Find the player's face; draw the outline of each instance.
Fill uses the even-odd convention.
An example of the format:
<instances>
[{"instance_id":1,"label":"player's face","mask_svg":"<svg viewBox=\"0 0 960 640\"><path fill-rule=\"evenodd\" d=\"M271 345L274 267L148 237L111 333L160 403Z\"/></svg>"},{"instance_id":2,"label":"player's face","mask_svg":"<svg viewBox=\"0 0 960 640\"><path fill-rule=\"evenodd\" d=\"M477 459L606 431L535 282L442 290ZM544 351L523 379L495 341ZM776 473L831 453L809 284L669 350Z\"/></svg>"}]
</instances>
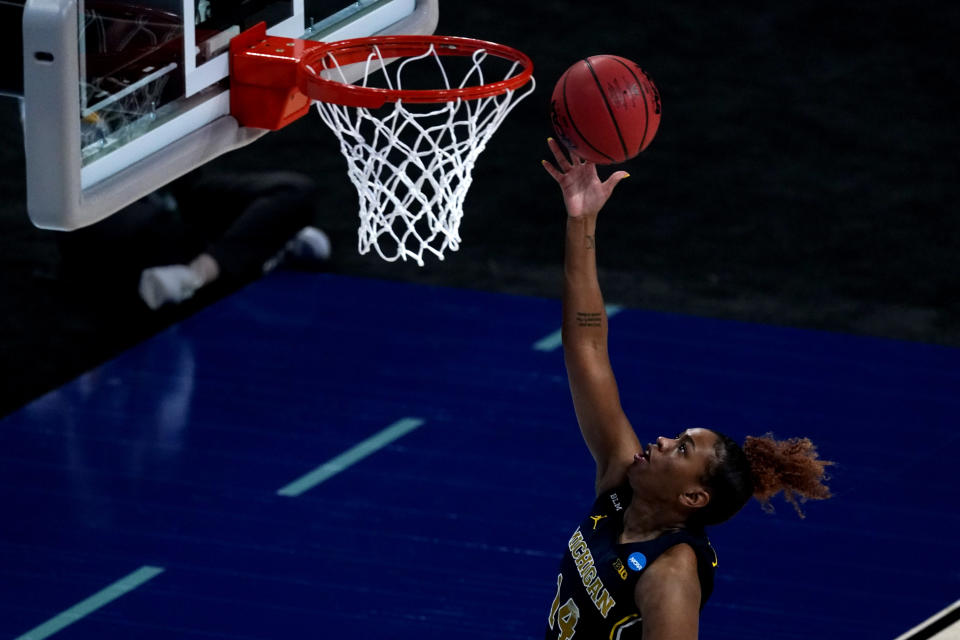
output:
<instances>
[{"instance_id":1,"label":"player's face","mask_svg":"<svg viewBox=\"0 0 960 640\"><path fill-rule=\"evenodd\" d=\"M700 486L700 482L715 454L714 447L718 440L717 436L711 430L695 428L686 430L675 438L659 437L654 443L650 443L643 452L637 452L628 471L628 476L635 491L642 489L645 493L653 492L667 499L691 490L691 488Z\"/></svg>"}]
</instances>

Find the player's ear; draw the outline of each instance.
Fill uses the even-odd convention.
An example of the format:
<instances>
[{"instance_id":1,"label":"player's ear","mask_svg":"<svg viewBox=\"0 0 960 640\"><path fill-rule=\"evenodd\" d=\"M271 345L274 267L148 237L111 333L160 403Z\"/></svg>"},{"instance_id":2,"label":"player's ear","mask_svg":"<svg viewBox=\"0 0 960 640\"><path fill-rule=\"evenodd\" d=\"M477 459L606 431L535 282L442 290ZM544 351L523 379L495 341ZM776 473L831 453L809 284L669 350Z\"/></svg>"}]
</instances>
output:
<instances>
[{"instance_id":1,"label":"player's ear","mask_svg":"<svg viewBox=\"0 0 960 640\"><path fill-rule=\"evenodd\" d=\"M680 496L680 502L685 506L692 509L704 508L710 502L710 494L704 487L697 485L683 492Z\"/></svg>"}]
</instances>

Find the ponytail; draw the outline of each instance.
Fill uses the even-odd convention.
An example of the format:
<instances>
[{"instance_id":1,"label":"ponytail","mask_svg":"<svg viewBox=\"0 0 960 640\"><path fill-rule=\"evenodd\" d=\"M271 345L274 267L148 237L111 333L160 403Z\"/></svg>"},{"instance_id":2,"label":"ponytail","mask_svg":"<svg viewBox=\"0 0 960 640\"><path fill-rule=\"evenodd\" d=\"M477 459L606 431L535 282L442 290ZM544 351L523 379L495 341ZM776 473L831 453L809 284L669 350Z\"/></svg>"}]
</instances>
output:
<instances>
[{"instance_id":1,"label":"ponytail","mask_svg":"<svg viewBox=\"0 0 960 640\"><path fill-rule=\"evenodd\" d=\"M714 432L717 437L713 459L701 481L710 493L710 502L690 515L689 524L700 527L717 524L726 521L741 509L752 496L758 500L765 511L772 512L771 498L782 491L786 500L794 507L800 517L805 517L799 505L809 499L824 499L830 497L830 489L822 483L827 479L825 467L834 463L819 459L815 446L808 438L793 438L786 440L775 440L770 433L762 437L747 437L742 448L733 440L720 432Z\"/></svg>"},{"instance_id":2,"label":"ponytail","mask_svg":"<svg viewBox=\"0 0 960 640\"><path fill-rule=\"evenodd\" d=\"M793 438L782 441L774 440L771 434L761 437L746 437L743 449L749 462L754 485L754 496L768 513L772 511L770 499L782 491L786 500L794 507L800 517L805 517L799 504L810 499L825 499L831 496L830 490L823 482L827 477L825 468L833 463L819 459L815 446L808 438Z\"/></svg>"}]
</instances>

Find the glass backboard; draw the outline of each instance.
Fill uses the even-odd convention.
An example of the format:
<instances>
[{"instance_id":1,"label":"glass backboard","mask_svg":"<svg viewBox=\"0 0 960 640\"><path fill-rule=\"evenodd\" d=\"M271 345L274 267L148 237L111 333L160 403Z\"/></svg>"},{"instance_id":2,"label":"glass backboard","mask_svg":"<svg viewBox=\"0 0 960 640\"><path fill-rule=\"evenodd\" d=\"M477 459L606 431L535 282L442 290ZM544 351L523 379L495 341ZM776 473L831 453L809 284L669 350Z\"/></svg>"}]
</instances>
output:
<instances>
[{"instance_id":1,"label":"glass backboard","mask_svg":"<svg viewBox=\"0 0 960 640\"><path fill-rule=\"evenodd\" d=\"M438 0L140 0L134 3L105 0L28 0L24 8L24 136L26 149L28 213L36 227L69 230L92 224L213 158L256 140L267 131L240 127L229 113L229 39L259 22L265 22L270 35L328 41L385 33L432 34L438 19Z\"/></svg>"}]
</instances>

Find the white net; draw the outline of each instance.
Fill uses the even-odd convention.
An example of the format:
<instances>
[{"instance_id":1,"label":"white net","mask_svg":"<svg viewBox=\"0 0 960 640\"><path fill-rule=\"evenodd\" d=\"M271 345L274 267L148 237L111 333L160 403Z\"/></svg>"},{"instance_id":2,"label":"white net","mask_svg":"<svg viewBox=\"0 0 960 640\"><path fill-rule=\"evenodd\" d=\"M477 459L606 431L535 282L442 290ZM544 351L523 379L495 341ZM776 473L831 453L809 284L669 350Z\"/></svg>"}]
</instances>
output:
<instances>
[{"instance_id":1,"label":"white net","mask_svg":"<svg viewBox=\"0 0 960 640\"><path fill-rule=\"evenodd\" d=\"M533 80L519 91L508 90L495 96L435 104L388 103L377 110L316 102L322 120L337 136L348 165L348 174L359 194L359 216L358 253L367 254L372 247L385 261L413 260L422 267L427 251L442 260L446 250L457 251L461 241L459 233L465 198L471 184L474 164L487 142L516 104L535 89ZM419 81L422 69L413 69L427 63L432 72L438 72L443 89L486 84L484 63L505 74L496 80L512 77L519 63L504 64L504 60L482 50L456 60L440 56L432 45L424 55L404 59L390 71L376 46L363 67L362 87L382 83L389 89L405 89L404 81ZM339 65L325 73L332 79L348 83ZM449 79L458 64L466 70L457 69L459 82Z\"/></svg>"}]
</instances>

